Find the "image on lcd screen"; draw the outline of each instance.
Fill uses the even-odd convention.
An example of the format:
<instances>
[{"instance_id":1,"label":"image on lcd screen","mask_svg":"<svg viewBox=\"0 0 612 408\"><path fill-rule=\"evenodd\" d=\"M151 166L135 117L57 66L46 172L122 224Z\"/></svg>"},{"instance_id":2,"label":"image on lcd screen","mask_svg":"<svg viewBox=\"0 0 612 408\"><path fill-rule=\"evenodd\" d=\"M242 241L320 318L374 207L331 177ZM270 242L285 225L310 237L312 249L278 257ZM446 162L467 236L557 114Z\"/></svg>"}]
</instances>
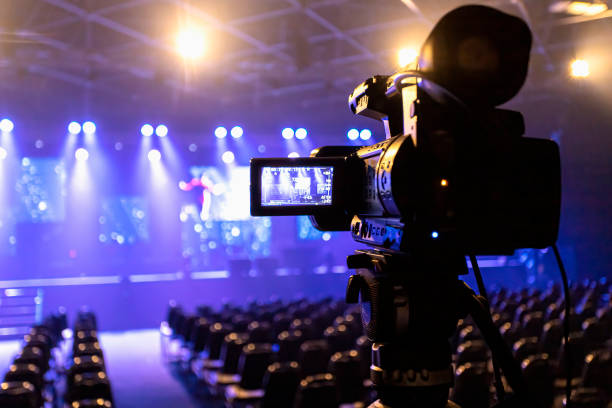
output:
<instances>
[{"instance_id":1,"label":"image on lcd screen","mask_svg":"<svg viewBox=\"0 0 612 408\"><path fill-rule=\"evenodd\" d=\"M303 167L263 167L261 170L261 206L324 206L332 204L332 192L333 166L317 167Z\"/></svg>"}]
</instances>

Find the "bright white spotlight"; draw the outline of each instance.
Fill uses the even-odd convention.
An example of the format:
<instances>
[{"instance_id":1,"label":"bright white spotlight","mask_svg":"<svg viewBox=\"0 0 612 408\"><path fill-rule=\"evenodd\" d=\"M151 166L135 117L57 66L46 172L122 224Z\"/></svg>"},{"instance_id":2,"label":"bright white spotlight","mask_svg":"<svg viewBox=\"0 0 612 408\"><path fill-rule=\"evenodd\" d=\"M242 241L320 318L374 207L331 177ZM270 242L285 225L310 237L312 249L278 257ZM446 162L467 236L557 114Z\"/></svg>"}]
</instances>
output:
<instances>
[{"instance_id":1,"label":"bright white spotlight","mask_svg":"<svg viewBox=\"0 0 612 408\"><path fill-rule=\"evenodd\" d=\"M148 124L144 124L141 128L140 131L142 135L148 137L153 135L154 131L154 129L152 125Z\"/></svg>"},{"instance_id":2,"label":"bright white spotlight","mask_svg":"<svg viewBox=\"0 0 612 408\"><path fill-rule=\"evenodd\" d=\"M294 130L291 128L287 128L284 128L281 133L283 138L287 140L292 139L294 136Z\"/></svg>"},{"instance_id":3,"label":"bright white spotlight","mask_svg":"<svg viewBox=\"0 0 612 408\"><path fill-rule=\"evenodd\" d=\"M418 53L415 49L411 48L403 48L398 51L398 64L400 67L404 67L414 62L415 62L418 57Z\"/></svg>"},{"instance_id":4,"label":"bright white spotlight","mask_svg":"<svg viewBox=\"0 0 612 408\"><path fill-rule=\"evenodd\" d=\"M291 158L296 158L300 157L299 153L296 152L292 152L288 154L288 157Z\"/></svg>"},{"instance_id":5,"label":"bright white spotlight","mask_svg":"<svg viewBox=\"0 0 612 408\"><path fill-rule=\"evenodd\" d=\"M83 132L88 135L91 134L95 133L96 129L96 126L94 122L90 121L87 121L83 123L82 128Z\"/></svg>"},{"instance_id":6,"label":"bright white spotlight","mask_svg":"<svg viewBox=\"0 0 612 408\"><path fill-rule=\"evenodd\" d=\"M368 129L364 129L359 133L359 137L363 140L368 140L370 139L372 135L370 130Z\"/></svg>"},{"instance_id":7,"label":"bright white spotlight","mask_svg":"<svg viewBox=\"0 0 612 408\"><path fill-rule=\"evenodd\" d=\"M304 128L299 128L295 130L295 136L297 139L302 140L306 138L307 136L307 130Z\"/></svg>"},{"instance_id":8,"label":"bright white spotlight","mask_svg":"<svg viewBox=\"0 0 612 408\"><path fill-rule=\"evenodd\" d=\"M68 128L68 132L73 135L76 135L80 133L81 131L81 125L77 122L73 121L69 123Z\"/></svg>"},{"instance_id":9,"label":"bright white spotlight","mask_svg":"<svg viewBox=\"0 0 612 408\"><path fill-rule=\"evenodd\" d=\"M82 161L80 162L87 161L89 157L89 152L84 148L78 148L75 152L75 157L77 161Z\"/></svg>"},{"instance_id":10,"label":"bright white spotlight","mask_svg":"<svg viewBox=\"0 0 612 408\"><path fill-rule=\"evenodd\" d=\"M155 149L151 149L148 153L147 157L150 162L159 162L161 159L161 154L159 150Z\"/></svg>"},{"instance_id":11,"label":"bright white spotlight","mask_svg":"<svg viewBox=\"0 0 612 408\"><path fill-rule=\"evenodd\" d=\"M570 67L570 73L572 77L577 78L587 78L590 74L589 64L587 60L581 59L576 59L571 62Z\"/></svg>"},{"instance_id":12,"label":"bright white spotlight","mask_svg":"<svg viewBox=\"0 0 612 408\"><path fill-rule=\"evenodd\" d=\"M222 154L222 161L227 164L230 164L234 162L235 158L235 157L234 153L230 151L227 151Z\"/></svg>"},{"instance_id":13,"label":"bright white spotlight","mask_svg":"<svg viewBox=\"0 0 612 408\"><path fill-rule=\"evenodd\" d=\"M10 133L14 129L14 125L12 121L10 119L6 118L5 118L0 121L0 131L4 133Z\"/></svg>"},{"instance_id":14,"label":"bright white spotlight","mask_svg":"<svg viewBox=\"0 0 612 408\"><path fill-rule=\"evenodd\" d=\"M351 128L347 133L347 137L348 139L353 141L358 139L360 134L358 130L354 128Z\"/></svg>"},{"instance_id":15,"label":"bright white spotlight","mask_svg":"<svg viewBox=\"0 0 612 408\"><path fill-rule=\"evenodd\" d=\"M204 30L198 27L190 26L191 27L186 27L180 30L176 37L175 42L177 51L183 58L193 60L201 58L204 54L206 46L205 35Z\"/></svg>"},{"instance_id":16,"label":"bright white spotlight","mask_svg":"<svg viewBox=\"0 0 612 408\"><path fill-rule=\"evenodd\" d=\"M226 128L222 126L220 126L215 129L214 133L217 138L221 139L226 137L228 132Z\"/></svg>"},{"instance_id":17,"label":"bright white spotlight","mask_svg":"<svg viewBox=\"0 0 612 408\"><path fill-rule=\"evenodd\" d=\"M159 137L163 137L167 136L168 132L168 129L166 125L160 124L155 129L155 134Z\"/></svg>"},{"instance_id":18,"label":"bright white spotlight","mask_svg":"<svg viewBox=\"0 0 612 408\"><path fill-rule=\"evenodd\" d=\"M7 150L5 148L1 147L0 148L0 160L3 160L7 158L8 154Z\"/></svg>"},{"instance_id":19,"label":"bright white spotlight","mask_svg":"<svg viewBox=\"0 0 612 408\"><path fill-rule=\"evenodd\" d=\"M233 138L237 139L243 136L243 129L239 126L235 126L231 129L230 133Z\"/></svg>"}]
</instances>

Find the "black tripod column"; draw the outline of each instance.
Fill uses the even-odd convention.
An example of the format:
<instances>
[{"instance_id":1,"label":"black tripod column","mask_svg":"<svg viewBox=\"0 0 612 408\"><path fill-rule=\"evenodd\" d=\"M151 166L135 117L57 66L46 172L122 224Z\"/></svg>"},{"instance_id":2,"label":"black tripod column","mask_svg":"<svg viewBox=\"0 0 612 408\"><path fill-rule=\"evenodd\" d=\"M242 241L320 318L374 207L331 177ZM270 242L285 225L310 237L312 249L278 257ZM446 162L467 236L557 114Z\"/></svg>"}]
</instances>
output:
<instances>
[{"instance_id":1,"label":"black tripod column","mask_svg":"<svg viewBox=\"0 0 612 408\"><path fill-rule=\"evenodd\" d=\"M373 342L372 355L371 378L376 387L380 399L377 404L394 408L401 407L447 407L449 390L453 383L452 354L448 339L455 330L459 317L465 314L457 307L456 294L457 274L463 270L454 268L454 261L463 259L443 256L426 263L404 254L375 251L361 251L348 259L349 268L356 269L356 274L351 276L347 288L347 303L361 303L363 324L369 339Z\"/></svg>"}]
</instances>

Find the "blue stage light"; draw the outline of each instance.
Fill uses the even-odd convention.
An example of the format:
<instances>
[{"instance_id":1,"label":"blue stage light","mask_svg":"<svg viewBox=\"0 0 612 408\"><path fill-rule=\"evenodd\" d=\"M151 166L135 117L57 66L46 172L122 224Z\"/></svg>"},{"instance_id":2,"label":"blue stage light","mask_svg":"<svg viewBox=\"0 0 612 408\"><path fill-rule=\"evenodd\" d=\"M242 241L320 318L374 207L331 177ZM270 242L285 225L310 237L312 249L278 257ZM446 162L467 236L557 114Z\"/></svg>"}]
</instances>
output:
<instances>
[{"instance_id":1,"label":"blue stage light","mask_svg":"<svg viewBox=\"0 0 612 408\"><path fill-rule=\"evenodd\" d=\"M437 231L433 231L431 234L431 236L433 239L437 239L439 237L439 233Z\"/></svg>"},{"instance_id":2,"label":"blue stage light","mask_svg":"<svg viewBox=\"0 0 612 408\"><path fill-rule=\"evenodd\" d=\"M87 121L83 123L82 128L83 132L88 135L91 134L95 133L96 129L96 126L94 122L90 121Z\"/></svg>"},{"instance_id":3,"label":"blue stage light","mask_svg":"<svg viewBox=\"0 0 612 408\"><path fill-rule=\"evenodd\" d=\"M144 124L141 128L140 131L143 136L149 137L153 135L154 131L154 129L152 125L148 124Z\"/></svg>"},{"instance_id":4,"label":"blue stage light","mask_svg":"<svg viewBox=\"0 0 612 408\"><path fill-rule=\"evenodd\" d=\"M81 125L77 122L73 121L69 123L68 128L68 132L73 135L76 135L80 133L81 131Z\"/></svg>"},{"instance_id":5,"label":"blue stage light","mask_svg":"<svg viewBox=\"0 0 612 408\"><path fill-rule=\"evenodd\" d=\"M159 162L161 159L161 154L159 150L155 149L151 149L148 153L147 157L150 162Z\"/></svg>"},{"instance_id":6,"label":"blue stage light","mask_svg":"<svg viewBox=\"0 0 612 408\"><path fill-rule=\"evenodd\" d=\"M233 152L229 151L225 151L222 155L222 160L224 163L229 164L233 163L235 159L235 156Z\"/></svg>"},{"instance_id":7,"label":"blue stage light","mask_svg":"<svg viewBox=\"0 0 612 408\"><path fill-rule=\"evenodd\" d=\"M287 128L284 128L281 133L283 138L287 140L292 139L294 136L294 130L291 128Z\"/></svg>"},{"instance_id":8,"label":"blue stage light","mask_svg":"<svg viewBox=\"0 0 612 408\"><path fill-rule=\"evenodd\" d=\"M307 134L307 130L304 128L299 128L295 130L295 137L300 140L302 140L306 138L308 133Z\"/></svg>"},{"instance_id":9,"label":"blue stage light","mask_svg":"<svg viewBox=\"0 0 612 408\"><path fill-rule=\"evenodd\" d=\"M372 134L370 130L368 129L364 129L360 132L359 136L363 141L368 140L371 138Z\"/></svg>"},{"instance_id":10,"label":"blue stage light","mask_svg":"<svg viewBox=\"0 0 612 408\"><path fill-rule=\"evenodd\" d=\"M168 130L167 126L161 124L157 126L155 130L155 134L159 137L163 137L167 136L168 132Z\"/></svg>"},{"instance_id":11,"label":"blue stage light","mask_svg":"<svg viewBox=\"0 0 612 408\"><path fill-rule=\"evenodd\" d=\"M4 133L10 133L14 129L14 125L12 121L10 119L6 118L5 118L0 121L0 131Z\"/></svg>"},{"instance_id":12,"label":"blue stage light","mask_svg":"<svg viewBox=\"0 0 612 408\"><path fill-rule=\"evenodd\" d=\"M87 161L89 157L89 152L84 148L78 148L75 152L75 157L77 161L82 161L80 162Z\"/></svg>"},{"instance_id":13,"label":"blue stage light","mask_svg":"<svg viewBox=\"0 0 612 408\"><path fill-rule=\"evenodd\" d=\"M8 155L8 154L7 150L2 147L0 147L0 160L5 160Z\"/></svg>"},{"instance_id":14,"label":"blue stage light","mask_svg":"<svg viewBox=\"0 0 612 408\"><path fill-rule=\"evenodd\" d=\"M359 137L359 132L357 129L353 128L347 132L347 138L352 141L357 140Z\"/></svg>"},{"instance_id":15,"label":"blue stage light","mask_svg":"<svg viewBox=\"0 0 612 408\"><path fill-rule=\"evenodd\" d=\"M228 132L226 128L222 126L220 126L215 129L214 133L217 138L221 139L226 137Z\"/></svg>"},{"instance_id":16,"label":"blue stage light","mask_svg":"<svg viewBox=\"0 0 612 408\"><path fill-rule=\"evenodd\" d=\"M243 136L243 129L239 126L235 126L231 129L230 133L233 138L237 139Z\"/></svg>"}]
</instances>

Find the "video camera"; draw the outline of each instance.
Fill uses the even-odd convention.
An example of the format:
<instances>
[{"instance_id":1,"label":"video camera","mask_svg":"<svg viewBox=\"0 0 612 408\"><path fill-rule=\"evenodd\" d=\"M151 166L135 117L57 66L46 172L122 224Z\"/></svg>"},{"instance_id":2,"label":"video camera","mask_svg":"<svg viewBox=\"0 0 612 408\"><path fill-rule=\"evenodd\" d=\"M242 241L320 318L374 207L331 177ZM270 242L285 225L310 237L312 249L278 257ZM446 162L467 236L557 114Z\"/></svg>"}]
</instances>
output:
<instances>
[{"instance_id":1,"label":"video camera","mask_svg":"<svg viewBox=\"0 0 612 408\"><path fill-rule=\"evenodd\" d=\"M519 248L544 248L556 242L560 213L560 159L557 145L549 140L522 137L525 130L523 118L519 112L495 108L511 99L521 88L527 75L531 38L530 30L522 20L488 7L465 6L448 13L436 25L421 48L418 62L390 76L375 76L360 84L349 96L348 103L352 113L382 121L387 139L367 147L344 146L326 146L314 150L309 158L251 159L251 215L309 215L314 226L323 231L350 231L354 239L383 250L404 252L435 247L450 248L465 254L508 254Z\"/></svg>"}]
</instances>

